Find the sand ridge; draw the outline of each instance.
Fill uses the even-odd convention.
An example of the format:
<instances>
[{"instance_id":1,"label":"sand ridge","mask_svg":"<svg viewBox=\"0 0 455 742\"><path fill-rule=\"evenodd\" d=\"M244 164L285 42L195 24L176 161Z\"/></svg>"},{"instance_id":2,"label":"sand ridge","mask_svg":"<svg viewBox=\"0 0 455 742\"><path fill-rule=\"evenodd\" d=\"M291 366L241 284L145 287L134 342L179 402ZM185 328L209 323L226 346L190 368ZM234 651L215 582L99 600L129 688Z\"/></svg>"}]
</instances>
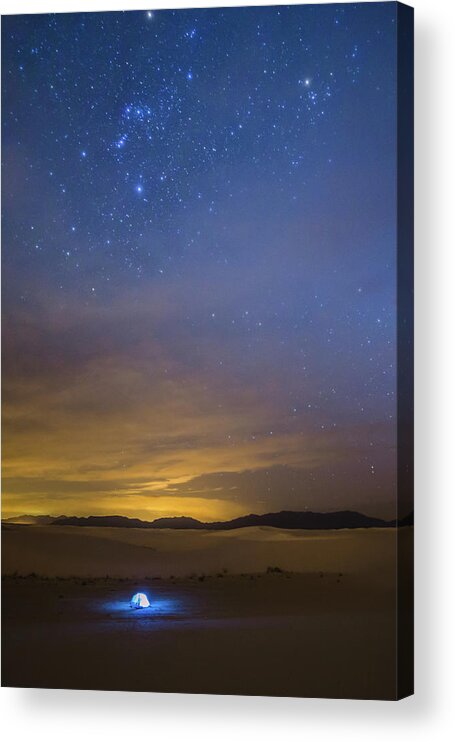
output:
<instances>
[{"instance_id":1,"label":"sand ridge","mask_svg":"<svg viewBox=\"0 0 455 742\"><path fill-rule=\"evenodd\" d=\"M234 531L160 530L62 526L4 526L2 530L2 574L26 575L33 572L46 577L69 576L99 577L103 576L137 578L152 576L185 576L193 572L211 574L224 570L232 574L262 572L272 565L291 572L310 573L321 571L334 572L338 571L369 575L373 579L391 581L396 567L396 529L360 529L329 531L288 531L267 527L242 528ZM409 529L400 529L404 538Z\"/></svg>"}]
</instances>

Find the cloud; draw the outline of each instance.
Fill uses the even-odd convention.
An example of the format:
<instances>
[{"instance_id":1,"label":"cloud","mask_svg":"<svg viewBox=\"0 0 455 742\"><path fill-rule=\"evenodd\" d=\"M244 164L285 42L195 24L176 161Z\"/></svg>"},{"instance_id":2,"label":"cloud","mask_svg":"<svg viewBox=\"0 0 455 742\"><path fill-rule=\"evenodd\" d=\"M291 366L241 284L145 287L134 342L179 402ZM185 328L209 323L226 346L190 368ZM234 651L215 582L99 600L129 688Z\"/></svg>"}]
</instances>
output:
<instances>
[{"instance_id":1,"label":"cloud","mask_svg":"<svg viewBox=\"0 0 455 742\"><path fill-rule=\"evenodd\" d=\"M55 512L59 501L76 513L129 511L133 514L185 510L214 519L251 508L303 507L303 502L328 507L349 494L343 478L355 474L352 462L368 456L367 440L387 452L393 442L392 427L360 426L345 400L321 399L314 375L307 378L298 361L290 359L286 348L277 356L277 328L273 326L265 338L246 314L241 332L233 322L218 321L208 311L214 288L195 292L190 279L174 292L151 285L107 304L99 301L87 306L68 295L57 312L55 300L6 318L4 348L4 468L6 509L31 510L33 505ZM374 491L377 484L361 477L365 502ZM325 487L315 485L314 472L324 472ZM336 487L329 486L334 470L342 477ZM186 313L190 300L194 303L190 324ZM347 473L336 467L344 460ZM237 300L245 292L234 288ZM338 424L332 427L334 408Z\"/></svg>"}]
</instances>

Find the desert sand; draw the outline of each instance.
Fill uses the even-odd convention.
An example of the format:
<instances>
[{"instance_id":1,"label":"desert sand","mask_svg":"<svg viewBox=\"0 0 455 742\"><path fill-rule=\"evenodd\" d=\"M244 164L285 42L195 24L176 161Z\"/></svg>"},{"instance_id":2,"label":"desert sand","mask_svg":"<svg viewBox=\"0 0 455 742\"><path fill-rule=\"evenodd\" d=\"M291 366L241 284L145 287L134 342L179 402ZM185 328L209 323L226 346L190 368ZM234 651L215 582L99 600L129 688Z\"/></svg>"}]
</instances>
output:
<instances>
[{"instance_id":1,"label":"desert sand","mask_svg":"<svg viewBox=\"0 0 455 742\"><path fill-rule=\"evenodd\" d=\"M366 529L320 532L254 528L217 532L9 525L3 528L2 549L3 599L2 683L10 686L86 688L149 691L393 699L397 696L396 649L396 529ZM147 593L153 605L145 611L130 609L129 600L138 589ZM403 554L411 554L412 528L399 529Z\"/></svg>"},{"instance_id":2,"label":"desert sand","mask_svg":"<svg viewBox=\"0 0 455 742\"><path fill-rule=\"evenodd\" d=\"M214 574L226 568L230 573L261 572L273 565L292 572L314 573L318 570L369 575L376 581L390 583L395 569L396 529L366 529L323 531L283 530L269 527L245 528L231 531L163 530L88 527L30 526L6 525L2 531L2 574L37 574L41 576L118 577L130 578L184 576L194 573Z\"/></svg>"}]
</instances>

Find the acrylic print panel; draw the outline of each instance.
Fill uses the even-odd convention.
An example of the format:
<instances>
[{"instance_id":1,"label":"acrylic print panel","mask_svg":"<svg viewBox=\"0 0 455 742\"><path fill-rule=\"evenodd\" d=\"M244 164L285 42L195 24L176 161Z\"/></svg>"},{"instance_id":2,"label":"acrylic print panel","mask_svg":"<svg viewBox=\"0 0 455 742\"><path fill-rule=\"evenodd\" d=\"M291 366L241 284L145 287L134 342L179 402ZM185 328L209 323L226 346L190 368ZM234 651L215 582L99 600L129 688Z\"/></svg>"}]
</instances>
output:
<instances>
[{"instance_id":1,"label":"acrylic print panel","mask_svg":"<svg viewBox=\"0 0 455 742\"><path fill-rule=\"evenodd\" d=\"M4 16L3 21L3 534L3 685L13 686L197 693L396 699L412 693L412 9L396 3L342 4Z\"/></svg>"}]
</instances>

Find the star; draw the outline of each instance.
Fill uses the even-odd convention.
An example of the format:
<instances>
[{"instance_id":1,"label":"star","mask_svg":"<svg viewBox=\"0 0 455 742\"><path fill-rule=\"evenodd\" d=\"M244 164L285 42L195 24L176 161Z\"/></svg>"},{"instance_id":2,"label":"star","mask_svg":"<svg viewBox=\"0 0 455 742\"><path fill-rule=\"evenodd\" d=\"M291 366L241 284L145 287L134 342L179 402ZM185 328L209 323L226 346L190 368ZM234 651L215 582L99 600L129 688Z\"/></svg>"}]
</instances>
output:
<instances>
[{"instance_id":1,"label":"star","mask_svg":"<svg viewBox=\"0 0 455 742\"><path fill-rule=\"evenodd\" d=\"M131 312L102 343L126 372L130 361L139 385L150 388L156 401L175 389L178 448L175 461L193 444L192 430L207 431L206 420L192 420L193 404L209 418L208 456L197 453L193 463L223 468L227 460L216 460L217 435L235 447L252 436L258 449L255 463L245 459L239 466L299 466L313 437L333 436L334 454L346 431L349 452L360 458L368 425L382 431L375 477L369 477L369 461L356 468L350 459L343 475L330 457L340 492L349 492L355 482L373 511L372 479L387 487L382 461L393 454L394 389L396 384L396 314L393 300L396 278L393 201L389 196L394 176L388 131L394 131L395 65L387 52L394 48L393 4L379 3L372 9L366 5L324 7L300 5L280 8L152 10L112 13L6 17L4 39L5 105L3 113L7 178L13 184L21 179L21 199L14 198L17 187L5 193L5 249L10 315L14 318L17 298L26 294L28 308L42 304L51 318L64 310L82 315L89 303L105 318ZM160 468L152 453L167 440L141 441L140 420L148 414L148 401L131 415L148 462L137 470ZM79 361L84 378L96 379L96 362L85 369L85 360L100 351L96 346ZM339 501L325 488L329 470L319 493L326 510ZM145 438L166 422L167 411L145 426ZM103 333L91 306L89 341ZM375 199L365 188L374 161ZM160 386L165 363L169 389ZM306 492L310 476L294 492ZM285 481L276 492L292 491ZM222 402L223 418L213 419ZM105 358L98 363L110 375ZM116 377L111 387L124 389ZM185 407L178 410L180 390ZM261 449L265 441L271 460Z\"/></svg>"}]
</instances>

